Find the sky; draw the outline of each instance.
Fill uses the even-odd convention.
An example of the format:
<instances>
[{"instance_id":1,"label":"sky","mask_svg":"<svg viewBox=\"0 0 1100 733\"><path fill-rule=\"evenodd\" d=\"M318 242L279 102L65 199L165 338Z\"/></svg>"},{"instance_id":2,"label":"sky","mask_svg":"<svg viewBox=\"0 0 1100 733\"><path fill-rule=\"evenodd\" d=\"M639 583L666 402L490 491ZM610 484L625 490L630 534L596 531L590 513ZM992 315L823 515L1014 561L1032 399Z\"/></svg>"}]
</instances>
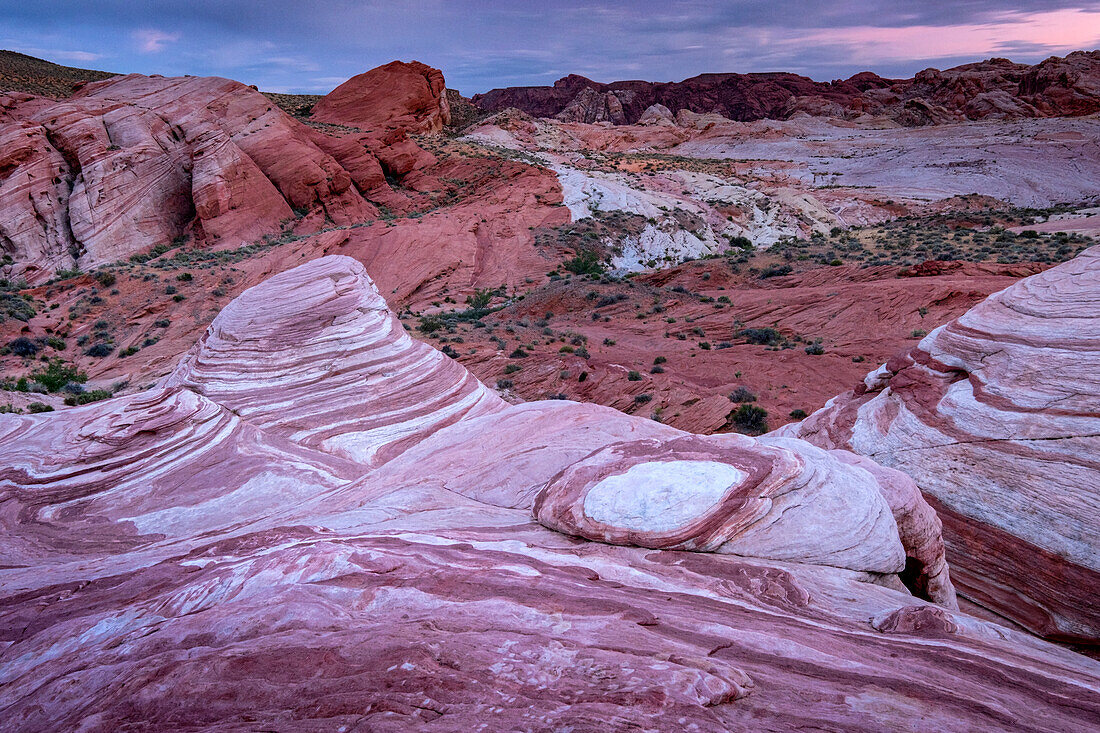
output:
<instances>
[{"instance_id":1,"label":"sky","mask_svg":"<svg viewBox=\"0 0 1100 733\"><path fill-rule=\"evenodd\" d=\"M226 76L270 91L324 94L351 76L395 59L418 60L443 70L449 86L469 95L502 86L549 84L571 72L605 82L623 79L676 81L704 72L792 71L825 81L868 70L890 77L905 77L930 66L941 68L997 56L1028 63L1072 51L1100 49L1100 0L925 0L837 0L821 2L782 0L637 0L631 1L419 0L0 0L0 46L71 66L121 72Z\"/></svg>"}]
</instances>

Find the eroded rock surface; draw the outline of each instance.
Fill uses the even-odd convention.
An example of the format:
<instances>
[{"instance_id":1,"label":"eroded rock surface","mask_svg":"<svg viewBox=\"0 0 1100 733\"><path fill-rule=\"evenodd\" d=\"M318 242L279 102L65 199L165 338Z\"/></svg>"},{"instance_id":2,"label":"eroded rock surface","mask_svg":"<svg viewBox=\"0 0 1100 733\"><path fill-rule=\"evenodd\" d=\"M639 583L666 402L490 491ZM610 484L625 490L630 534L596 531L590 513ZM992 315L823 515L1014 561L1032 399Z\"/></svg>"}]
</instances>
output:
<instances>
[{"instance_id":1,"label":"eroded rock surface","mask_svg":"<svg viewBox=\"0 0 1100 733\"><path fill-rule=\"evenodd\" d=\"M912 476L941 516L955 579L966 597L1042 635L1091 645L1100 641L1100 621L1094 595L1100 584L1100 462L1100 249L1093 247L1070 261L1011 285L925 337L918 346L888 361L851 392L840 396L803 422L782 430L825 447L850 449Z\"/></svg>"},{"instance_id":2,"label":"eroded rock surface","mask_svg":"<svg viewBox=\"0 0 1100 733\"><path fill-rule=\"evenodd\" d=\"M218 78L164 78L131 75L88 84L67 100L50 103L21 94L0 98L0 206L6 214L0 224L0 246L16 263L9 276L34 282L49 278L57 268L88 268L125 258L186 235L212 246L237 246L279 231L285 223L314 210L332 222L348 224L374 216L378 210L363 198L349 173L334 157L317 146L310 130L291 118L261 94L237 82Z\"/></svg>"},{"instance_id":3,"label":"eroded rock surface","mask_svg":"<svg viewBox=\"0 0 1100 733\"><path fill-rule=\"evenodd\" d=\"M350 78L316 103L311 113L312 119L322 122L352 126L371 131L398 129L411 133L438 133L451 121L443 74L438 70L416 61L410 62L394 61Z\"/></svg>"},{"instance_id":4,"label":"eroded rock surface","mask_svg":"<svg viewBox=\"0 0 1100 733\"><path fill-rule=\"evenodd\" d=\"M547 402L508 407L484 398L481 410L458 408L484 388L396 325L360 264L346 257L326 257L277 276L231 303L171 377L151 391L40 416L0 416L0 518L5 528L0 588L0 713L11 730L112 729L139 721L151 727L347 728L353 730L541 729L737 729L1076 730L1100 725L1100 664L1063 649L914 597L900 584L908 556L935 566L937 528L911 486L867 461L784 438L700 437L593 405ZM611 532L593 542L548 527L568 515ZM343 423L358 431L354 451L324 435ZM627 495L606 484L638 479L648 490ZM677 507L667 517L636 504L640 500ZM673 468L687 470L699 480L686 487Z\"/></svg>"}]
</instances>

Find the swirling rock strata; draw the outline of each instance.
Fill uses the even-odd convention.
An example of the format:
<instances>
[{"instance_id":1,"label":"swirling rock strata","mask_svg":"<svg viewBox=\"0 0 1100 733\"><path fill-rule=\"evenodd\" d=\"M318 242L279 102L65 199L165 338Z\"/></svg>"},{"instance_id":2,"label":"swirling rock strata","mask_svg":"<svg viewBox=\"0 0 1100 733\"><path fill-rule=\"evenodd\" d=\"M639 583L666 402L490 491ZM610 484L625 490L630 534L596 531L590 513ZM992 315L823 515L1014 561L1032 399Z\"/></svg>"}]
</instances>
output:
<instances>
[{"instance_id":1,"label":"swirling rock strata","mask_svg":"<svg viewBox=\"0 0 1100 733\"><path fill-rule=\"evenodd\" d=\"M954 576L967 597L1038 633L1063 640L1095 644L1100 638L1100 618L1090 589L1100 588L1100 461L1100 249L1090 248L1073 260L1026 279L994 295L955 320L933 331L916 347L879 368L852 392L841 396L803 422L783 431L826 447L848 448L912 476L942 516Z\"/></svg>"},{"instance_id":2,"label":"swirling rock strata","mask_svg":"<svg viewBox=\"0 0 1100 733\"><path fill-rule=\"evenodd\" d=\"M10 730L264 728L377 730L698 729L1070 730L1100 725L1100 664L1058 647L913 597L895 581L906 554L934 543L935 527L889 470L791 439L702 438L602 407L556 402L506 407L446 358L407 338L359 265L344 257L326 257L278 276L233 301L167 382L146 393L36 416L0 415L0 513L5 529L0 577L0 716ZM653 459L697 478L690 491L668 471L659 477L676 496L674 537L650 545L732 550L755 533L752 559L714 552L627 546L664 527L629 525L634 535L589 541L542 526L574 511L588 474L627 477L639 465L654 489ZM604 529L622 527L626 512L600 511ZM650 524L662 517L633 512Z\"/></svg>"},{"instance_id":3,"label":"swirling rock strata","mask_svg":"<svg viewBox=\"0 0 1100 733\"><path fill-rule=\"evenodd\" d=\"M217 316L206 333L164 383L170 386L185 386L225 406L253 424L307 446L325 450L370 466L382 463L440 428L468 417L497 412L506 404L451 358L411 338L377 291L362 265L349 257L332 255L275 276L238 297Z\"/></svg>"}]
</instances>

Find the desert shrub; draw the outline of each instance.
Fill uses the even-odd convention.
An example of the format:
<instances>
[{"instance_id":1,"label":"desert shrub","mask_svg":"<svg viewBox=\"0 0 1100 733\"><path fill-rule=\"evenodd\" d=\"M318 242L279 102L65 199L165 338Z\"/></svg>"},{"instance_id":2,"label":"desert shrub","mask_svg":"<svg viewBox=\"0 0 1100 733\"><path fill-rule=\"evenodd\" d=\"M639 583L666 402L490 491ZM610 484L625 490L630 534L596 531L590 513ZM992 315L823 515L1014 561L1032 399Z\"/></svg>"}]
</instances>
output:
<instances>
[{"instance_id":1,"label":"desert shrub","mask_svg":"<svg viewBox=\"0 0 1100 733\"><path fill-rule=\"evenodd\" d=\"M24 357L28 357L33 356L39 352L39 345L32 340L26 337L19 337L7 343L7 347L13 355Z\"/></svg>"},{"instance_id":2,"label":"desert shrub","mask_svg":"<svg viewBox=\"0 0 1100 733\"><path fill-rule=\"evenodd\" d=\"M110 355L113 351L113 347L108 343L100 340L84 351L85 355L98 358L102 358Z\"/></svg>"},{"instance_id":3,"label":"desert shrub","mask_svg":"<svg viewBox=\"0 0 1100 733\"><path fill-rule=\"evenodd\" d=\"M729 401L737 403L748 403L757 401L757 396L745 386L739 386L728 395Z\"/></svg>"},{"instance_id":4,"label":"desert shrub","mask_svg":"<svg viewBox=\"0 0 1100 733\"><path fill-rule=\"evenodd\" d=\"M517 364L508 364L504 369L504 374L510 374L521 371L522 367Z\"/></svg>"},{"instance_id":5,"label":"desert shrub","mask_svg":"<svg viewBox=\"0 0 1100 733\"><path fill-rule=\"evenodd\" d=\"M767 411L759 406L748 404L742 404L737 410L733 412L730 419L733 425L745 432L756 434L766 432L767 430Z\"/></svg>"},{"instance_id":6,"label":"desert shrub","mask_svg":"<svg viewBox=\"0 0 1100 733\"><path fill-rule=\"evenodd\" d=\"M781 335L775 328L748 328L740 331L737 335L746 339L749 343L761 345L777 345L782 339Z\"/></svg>"},{"instance_id":7,"label":"desert shrub","mask_svg":"<svg viewBox=\"0 0 1100 733\"><path fill-rule=\"evenodd\" d=\"M182 282L189 282L193 280L193 275L188 272L184 272L176 276L176 280Z\"/></svg>"},{"instance_id":8,"label":"desert shrub","mask_svg":"<svg viewBox=\"0 0 1100 733\"><path fill-rule=\"evenodd\" d=\"M496 387L499 389L508 389L512 388L515 384L510 380L501 378L496 381Z\"/></svg>"},{"instance_id":9,"label":"desert shrub","mask_svg":"<svg viewBox=\"0 0 1100 733\"><path fill-rule=\"evenodd\" d=\"M6 316L22 322L26 322L33 318L37 313L32 304L16 293L0 291L0 322Z\"/></svg>"},{"instance_id":10,"label":"desert shrub","mask_svg":"<svg viewBox=\"0 0 1100 733\"><path fill-rule=\"evenodd\" d=\"M639 394L634 397L634 403L638 404L642 404L650 402L653 397L649 394Z\"/></svg>"},{"instance_id":11,"label":"desert shrub","mask_svg":"<svg viewBox=\"0 0 1100 733\"><path fill-rule=\"evenodd\" d=\"M667 358L663 356L658 356L654 358L653 365L659 365L663 364L667 362Z\"/></svg>"},{"instance_id":12,"label":"desert shrub","mask_svg":"<svg viewBox=\"0 0 1100 733\"><path fill-rule=\"evenodd\" d=\"M807 415L806 411L801 409L795 409L790 412L789 415L792 418L798 420L804 419Z\"/></svg>"},{"instance_id":13,"label":"desert shrub","mask_svg":"<svg viewBox=\"0 0 1100 733\"><path fill-rule=\"evenodd\" d=\"M38 402L32 402L27 405L28 411L33 414L55 411L53 407L44 403Z\"/></svg>"},{"instance_id":14,"label":"desert shrub","mask_svg":"<svg viewBox=\"0 0 1100 733\"><path fill-rule=\"evenodd\" d=\"M529 356L529 353L525 351L522 347L519 347L509 354L509 358L525 358Z\"/></svg>"},{"instance_id":15,"label":"desert shrub","mask_svg":"<svg viewBox=\"0 0 1100 733\"><path fill-rule=\"evenodd\" d=\"M767 279L773 277L786 275L791 273L793 269L791 265L773 265L763 270L759 275L759 279Z\"/></svg>"},{"instance_id":16,"label":"desert shrub","mask_svg":"<svg viewBox=\"0 0 1100 733\"><path fill-rule=\"evenodd\" d=\"M107 270L99 270L94 275L95 280L103 287L110 287L116 283L116 277L114 273Z\"/></svg>"},{"instance_id":17,"label":"desert shrub","mask_svg":"<svg viewBox=\"0 0 1100 733\"><path fill-rule=\"evenodd\" d=\"M87 376L73 365L67 363L58 357L49 361L45 369L33 372L29 375L30 379L43 385L51 392L59 391L69 383L83 383L87 381Z\"/></svg>"},{"instance_id":18,"label":"desert shrub","mask_svg":"<svg viewBox=\"0 0 1100 733\"><path fill-rule=\"evenodd\" d=\"M819 339L815 341L809 345L805 347L805 352L810 355L819 355L823 354L825 350Z\"/></svg>"},{"instance_id":19,"label":"desert shrub","mask_svg":"<svg viewBox=\"0 0 1100 733\"><path fill-rule=\"evenodd\" d=\"M67 406L78 406L110 398L113 394L107 390L92 390L83 393L66 397L64 401Z\"/></svg>"},{"instance_id":20,"label":"desert shrub","mask_svg":"<svg viewBox=\"0 0 1100 733\"><path fill-rule=\"evenodd\" d=\"M642 381L642 376L639 372L634 370L630 370L627 375L628 381Z\"/></svg>"},{"instance_id":21,"label":"desert shrub","mask_svg":"<svg viewBox=\"0 0 1100 733\"><path fill-rule=\"evenodd\" d=\"M589 250L585 250L580 252L574 257L564 262L563 265L564 269L574 274L581 275L587 274L594 275L598 275L603 274L604 268L599 256L593 251Z\"/></svg>"}]
</instances>

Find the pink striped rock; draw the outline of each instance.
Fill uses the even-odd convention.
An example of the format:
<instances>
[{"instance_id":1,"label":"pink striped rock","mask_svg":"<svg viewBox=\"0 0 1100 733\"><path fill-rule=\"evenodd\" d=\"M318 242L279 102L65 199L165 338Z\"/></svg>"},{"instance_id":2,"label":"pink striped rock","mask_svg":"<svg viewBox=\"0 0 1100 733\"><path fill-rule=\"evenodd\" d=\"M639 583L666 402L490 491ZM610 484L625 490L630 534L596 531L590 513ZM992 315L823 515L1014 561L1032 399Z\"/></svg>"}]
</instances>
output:
<instances>
[{"instance_id":1,"label":"pink striped rock","mask_svg":"<svg viewBox=\"0 0 1100 733\"><path fill-rule=\"evenodd\" d=\"M1100 663L954 610L934 517L905 477L850 454L820 450L793 438L700 437L601 407L559 401L507 406L443 355L409 338L387 309L361 266L347 257L326 257L270 279L228 305L166 383L146 392L41 415L0 415L0 717L9 731L125 729L460 730L1079 730L1100 725Z\"/></svg>"},{"instance_id":2,"label":"pink striped rock","mask_svg":"<svg viewBox=\"0 0 1100 733\"><path fill-rule=\"evenodd\" d=\"M501 411L507 404L449 357L411 338L380 295L361 264L347 256L331 256L275 276L238 297L217 316L206 333L163 383L189 388L225 406L260 428L367 465L380 464L433 432L460 419Z\"/></svg>"},{"instance_id":3,"label":"pink striped rock","mask_svg":"<svg viewBox=\"0 0 1100 733\"><path fill-rule=\"evenodd\" d=\"M1100 615L1095 598L1100 587L1100 363L1100 248L1091 248L1073 260L1026 279L994 295L955 320L929 334L916 347L873 372L852 392L839 397L800 424L780 430L823 446L850 449L912 476L943 519L952 573L966 597L1042 635L1083 644L1100 643Z\"/></svg>"}]
</instances>

